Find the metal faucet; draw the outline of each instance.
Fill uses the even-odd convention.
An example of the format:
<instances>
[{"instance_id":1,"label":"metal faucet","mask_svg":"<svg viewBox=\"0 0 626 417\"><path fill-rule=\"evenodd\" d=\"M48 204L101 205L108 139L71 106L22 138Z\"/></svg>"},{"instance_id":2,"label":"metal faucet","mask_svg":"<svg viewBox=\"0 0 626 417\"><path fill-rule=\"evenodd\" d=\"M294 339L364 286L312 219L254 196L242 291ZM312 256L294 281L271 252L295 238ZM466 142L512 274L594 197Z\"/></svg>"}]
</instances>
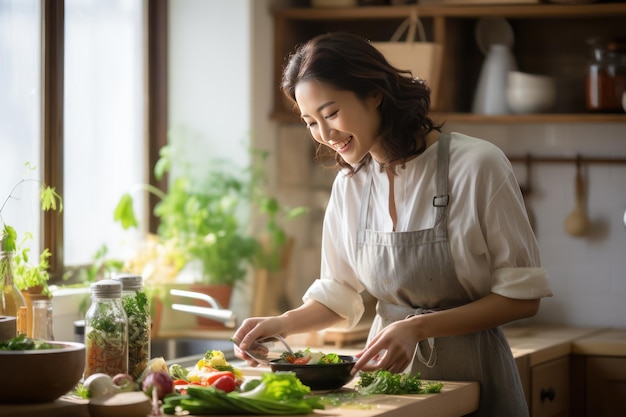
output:
<instances>
[{"instance_id":1,"label":"metal faucet","mask_svg":"<svg viewBox=\"0 0 626 417\"><path fill-rule=\"evenodd\" d=\"M222 323L228 328L232 328L236 327L236 317L233 311L223 308L216 299L207 294L197 292L174 289L170 289L170 293L171 295L197 299L207 302L212 308L181 304L172 304L171 309L186 312L218 321Z\"/></svg>"}]
</instances>

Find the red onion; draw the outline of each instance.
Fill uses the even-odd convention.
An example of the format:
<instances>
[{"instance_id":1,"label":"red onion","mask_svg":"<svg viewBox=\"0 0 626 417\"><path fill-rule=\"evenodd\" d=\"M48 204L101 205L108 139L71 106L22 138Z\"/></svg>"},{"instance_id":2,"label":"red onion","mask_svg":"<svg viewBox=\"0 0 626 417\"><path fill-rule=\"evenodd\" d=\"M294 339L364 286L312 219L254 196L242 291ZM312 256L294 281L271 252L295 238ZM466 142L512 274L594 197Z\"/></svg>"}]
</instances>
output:
<instances>
[{"instance_id":1,"label":"red onion","mask_svg":"<svg viewBox=\"0 0 626 417\"><path fill-rule=\"evenodd\" d=\"M152 391L156 390L158 399L161 400L168 394L174 392L174 385L173 380L169 374L161 371L157 371L148 374L143 380L142 385L142 389L148 396L152 397Z\"/></svg>"}]
</instances>

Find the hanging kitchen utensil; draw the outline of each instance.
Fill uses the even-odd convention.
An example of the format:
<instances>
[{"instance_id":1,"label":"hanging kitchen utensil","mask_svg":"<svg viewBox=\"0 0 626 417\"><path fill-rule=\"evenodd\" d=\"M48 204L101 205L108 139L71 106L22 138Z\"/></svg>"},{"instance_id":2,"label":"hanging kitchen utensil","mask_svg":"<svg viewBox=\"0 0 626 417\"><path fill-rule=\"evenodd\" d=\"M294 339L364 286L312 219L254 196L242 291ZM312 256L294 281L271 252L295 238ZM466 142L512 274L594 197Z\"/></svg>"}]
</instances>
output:
<instances>
[{"instance_id":1,"label":"hanging kitchen utensil","mask_svg":"<svg viewBox=\"0 0 626 417\"><path fill-rule=\"evenodd\" d=\"M584 202L585 198L584 182L582 177L580 157L578 157L576 163L575 192L575 207L565 220L565 229L570 235L578 237L583 236L588 232L589 226L589 222Z\"/></svg>"},{"instance_id":2,"label":"hanging kitchen utensil","mask_svg":"<svg viewBox=\"0 0 626 417\"><path fill-rule=\"evenodd\" d=\"M527 155L525 160L526 176L525 184L520 184L520 189L523 196L528 218L532 229L535 230L535 217L532 208L528 203L528 199L533 191L531 183L531 156Z\"/></svg>"}]
</instances>

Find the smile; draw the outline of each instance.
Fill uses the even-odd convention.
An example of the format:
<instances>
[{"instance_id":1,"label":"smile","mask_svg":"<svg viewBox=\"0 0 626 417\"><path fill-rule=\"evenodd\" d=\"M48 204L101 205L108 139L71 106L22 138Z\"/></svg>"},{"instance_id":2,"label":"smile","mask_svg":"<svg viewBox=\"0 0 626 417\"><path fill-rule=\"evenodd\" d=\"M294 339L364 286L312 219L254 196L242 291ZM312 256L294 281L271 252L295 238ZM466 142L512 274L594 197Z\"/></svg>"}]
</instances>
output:
<instances>
[{"instance_id":1,"label":"smile","mask_svg":"<svg viewBox=\"0 0 626 417\"><path fill-rule=\"evenodd\" d=\"M351 136L342 142L334 145L333 146L337 152L342 152L352 141L353 140L353 136Z\"/></svg>"}]
</instances>

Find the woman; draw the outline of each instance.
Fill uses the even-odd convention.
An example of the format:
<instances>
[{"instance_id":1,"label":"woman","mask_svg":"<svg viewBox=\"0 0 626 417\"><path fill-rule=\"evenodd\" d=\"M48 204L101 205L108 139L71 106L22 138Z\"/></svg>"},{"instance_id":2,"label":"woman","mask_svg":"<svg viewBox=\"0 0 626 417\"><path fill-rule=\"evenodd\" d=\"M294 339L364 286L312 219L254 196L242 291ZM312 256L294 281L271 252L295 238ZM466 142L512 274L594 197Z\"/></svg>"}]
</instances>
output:
<instances>
[{"instance_id":1,"label":"woman","mask_svg":"<svg viewBox=\"0 0 626 417\"><path fill-rule=\"evenodd\" d=\"M515 362L499 325L536 315L541 297L552 296L545 270L541 268L538 248L511 165L503 153L491 143L457 133L445 134L428 116L430 90L426 84L393 67L365 40L343 32L318 36L296 50L283 73L282 89L292 101L315 141L334 150L340 171L335 179L324 220L320 278L314 282L303 297L303 305L276 317L248 318L234 334L243 350L257 339L277 334L286 335L337 326L354 326L365 310L359 293L365 289L377 299L376 314L365 349L360 352L353 372L381 368L396 372L419 372L424 379L480 381L481 391L479 416L527 416L528 411ZM240 357L250 359L239 350Z\"/></svg>"}]
</instances>

